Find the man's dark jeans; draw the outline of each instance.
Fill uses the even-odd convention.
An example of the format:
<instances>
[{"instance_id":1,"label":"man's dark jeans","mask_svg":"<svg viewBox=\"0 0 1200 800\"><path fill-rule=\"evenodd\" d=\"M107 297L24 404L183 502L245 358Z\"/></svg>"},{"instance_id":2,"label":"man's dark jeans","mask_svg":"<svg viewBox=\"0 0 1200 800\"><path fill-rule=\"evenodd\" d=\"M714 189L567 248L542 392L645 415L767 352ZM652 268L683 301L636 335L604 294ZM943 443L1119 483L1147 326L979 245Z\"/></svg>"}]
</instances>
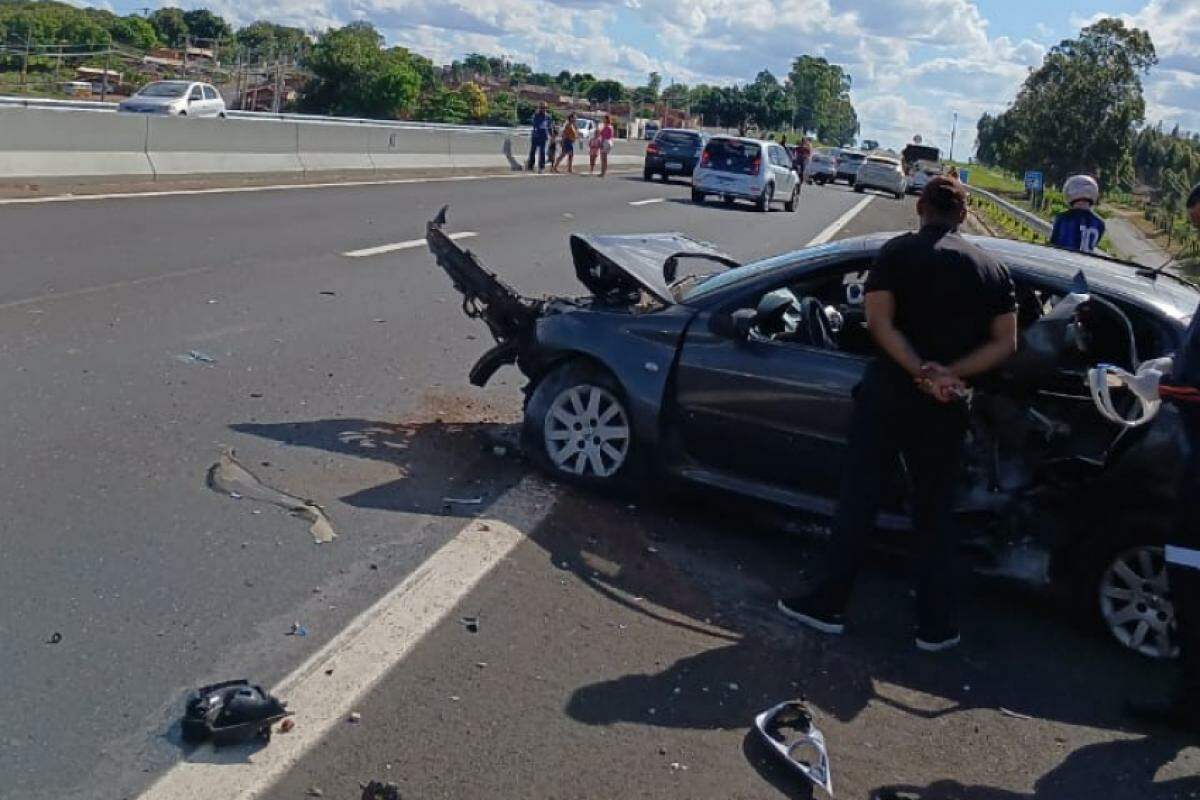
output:
<instances>
[{"instance_id":1,"label":"man's dark jeans","mask_svg":"<svg viewBox=\"0 0 1200 800\"><path fill-rule=\"evenodd\" d=\"M868 546L880 505L883 489L897 473L901 456L911 482L911 503L918 554L917 614L920 626L938 629L957 626L954 566L958 535L951 508L962 463L962 453L969 413L965 401L943 404L918 390L912 380L888 362L872 362L857 390L838 509L835 518L825 580L818 592L821 604L834 611L844 610Z\"/></svg>"},{"instance_id":2,"label":"man's dark jeans","mask_svg":"<svg viewBox=\"0 0 1200 800\"><path fill-rule=\"evenodd\" d=\"M537 168L540 170L544 169L546 158L547 137L540 137L536 135L532 137L530 151L526 166L528 171L533 171L535 162L535 154L537 158Z\"/></svg>"},{"instance_id":3,"label":"man's dark jeans","mask_svg":"<svg viewBox=\"0 0 1200 800\"><path fill-rule=\"evenodd\" d=\"M1178 564L1168 564L1167 571L1179 639L1183 672L1182 698L1196 713L1200 713L1200 569ZM1200 413L1192 409L1184 409L1182 414L1190 451L1186 461L1177 496L1179 507L1174 537L1170 543L1183 548L1200 549Z\"/></svg>"}]
</instances>

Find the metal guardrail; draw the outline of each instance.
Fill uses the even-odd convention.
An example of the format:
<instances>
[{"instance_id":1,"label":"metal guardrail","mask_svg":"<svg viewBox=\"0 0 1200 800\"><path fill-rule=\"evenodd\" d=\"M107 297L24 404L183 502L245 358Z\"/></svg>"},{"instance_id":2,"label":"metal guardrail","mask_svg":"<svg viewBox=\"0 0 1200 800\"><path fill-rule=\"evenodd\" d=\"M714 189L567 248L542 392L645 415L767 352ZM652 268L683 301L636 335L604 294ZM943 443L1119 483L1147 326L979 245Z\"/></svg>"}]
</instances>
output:
<instances>
[{"instance_id":1,"label":"metal guardrail","mask_svg":"<svg viewBox=\"0 0 1200 800\"><path fill-rule=\"evenodd\" d=\"M227 113L228 118L248 119L264 121L282 121L344 125L373 125L399 129L440 130L486 133L501 133L511 136L529 136L528 126L513 127L469 125L429 122L385 120L288 113L256 112L229 109ZM115 113L118 107L117 103L95 101L51 99L0 95L0 107L9 106L65 110L83 110L99 112Z\"/></svg>"},{"instance_id":2,"label":"metal guardrail","mask_svg":"<svg viewBox=\"0 0 1200 800\"><path fill-rule=\"evenodd\" d=\"M1051 223L1035 214L1012 203L990 192L968 184L965 188L970 192L986 198L1017 221L1024 224L1033 230L1047 237L1051 234L1053 227Z\"/></svg>"}]
</instances>

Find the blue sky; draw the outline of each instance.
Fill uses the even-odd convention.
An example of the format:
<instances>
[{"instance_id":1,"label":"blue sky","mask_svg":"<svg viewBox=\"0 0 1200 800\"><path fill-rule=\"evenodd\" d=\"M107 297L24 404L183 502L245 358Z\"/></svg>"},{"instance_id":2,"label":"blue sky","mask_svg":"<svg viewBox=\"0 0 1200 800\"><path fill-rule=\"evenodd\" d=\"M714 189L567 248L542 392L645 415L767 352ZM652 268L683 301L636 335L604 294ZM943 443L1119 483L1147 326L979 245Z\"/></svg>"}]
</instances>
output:
<instances>
[{"instance_id":1,"label":"blue sky","mask_svg":"<svg viewBox=\"0 0 1200 800\"><path fill-rule=\"evenodd\" d=\"M1099 16L1112 15L1149 30L1163 62L1146 79L1148 119L1200 131L1200 0L208 0L183 6L208 6L241 25L259 17L316 30L358 19L370 20L392 43L407 46L443 64L472 51L508 56L544 71L586 71L640 85L651 69L682 83L748 81L764 67L783 77L793 56L810 52L845 66L853 78L852 96L862 122L862 136L898 147L916 134L947 148L954 111L959 113L958 155L974 149L974 126L981 113L1002 111L1015 94L1029 68L1039 65L1047 49Z\"/></svg>"}]
</instances>

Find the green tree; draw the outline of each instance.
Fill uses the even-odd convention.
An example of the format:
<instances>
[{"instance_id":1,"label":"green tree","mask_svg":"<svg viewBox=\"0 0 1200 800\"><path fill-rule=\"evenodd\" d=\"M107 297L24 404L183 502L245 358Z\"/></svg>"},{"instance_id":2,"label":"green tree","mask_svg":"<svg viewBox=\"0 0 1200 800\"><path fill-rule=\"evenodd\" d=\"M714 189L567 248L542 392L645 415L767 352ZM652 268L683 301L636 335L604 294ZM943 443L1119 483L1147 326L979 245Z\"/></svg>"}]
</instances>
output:
<instances>
[{"instance_id":1,"label":"green tree","mask_svg":"<svg viewBox=\"0 0 1200 800\"><path fill-rule=\"evenodd\" d=\"M206 9L196 9L183 12L183 18L190 35L194 38L219 41L229 38L232 34L232 30L229 24L221 17Z\"/></svg>"},{"instance_id":2,"label":"green tree","mask_svg":"<svg viewBox=\"0 0 1200 800\"><path fill-rule=\"evenodd\" d=\"M144 18L133 15L128 15L115 20L109 30L114 41L141 50L149 50L157 45L157 34L153 26Z\"/></svg>"},{"instance_id":3,"label":"green tree","mask_svg":"<svg viewBox=\"0 0 1200 800\"><path fill-rule=\"evenodd\" d=\"M489 105L487 96L479 86L473 82L466 82L459 90L460 96L467 109L469 118L474 121L481 122L488 118Z\"/></svg>"},{"instance_id":4,"label":"green tree","mask_svg":"<svg viewBox=\"0 0 1200 800\"><path fill-rule=\"evenodd\" d=\"M183 45L185 38L189 33L189 29L185 19L185 14L181 9L174 7L166 7L157 10L150 14L149 21L155 30L159 40L169 47L178 47Z\"/></svg>"},{"instance_id":5,"label":"green tree","mask_svg":"<svg viewBox=\"0 0 1200 800\"><path fill-rule=\"evenodd\" d=\"M488 57L479 53L470 53L463 58L463 66L471 73L481 76L490 76L492 73L492 64Z\"/></svg>"},{"instance_id":6,"label":"green tree","mask_svg":"<svg viewBox=\"0 0 1200 800\"><path fill-rule=\"evenodd\" d=\"M1076 39L1065 40L1050 50L1040 67L1027 77L1012 106L997 118L1008 138L999 146L989 144L987 155L995 154L1000 164L1016 172L1039 167L1054 184L1075 172L1091 172L1112 183L1119 179L1123 159L1134 143L1135 126L1143 122L1145 109L1141 79L1158 60L1148 32L1128 27L1121 20L1108 18L1084 28Z\"/></svg>"},{"instance_id":7,"label":"green tree","mask_svg":"<svg viewBox=\"0 0 1200 800\"><path fill-rule=\"evenodd\" d=\"M619 102L625 97L626 91L624 86L616 80L607 79L594 82L587 91L587 97L591 102L601 104L613 102Z\"/></svg>"},{"instance_id":8,"label":"green tree","mask_svg":"<svg viewBox=\"0 0 1200 800\"><path fill-rule=\"evenodd\" d=\"M460 93L439 86L422 97L417 115L421 120L457 124L466 122L470 115L467 105Z\"/></svg>"},{"instance_id":9,"label":"green tree","mask_svg":"<svg viewBox=\"0 0 1200 800\"><path fill-rule=\"evenodd\" d=\"M339 115L391 118L404 117L412 112L421 91L421 74L405 48L382 49L383 39L369 22L356 22L341 28L330 30L321 35L304 62L315 76L305 95L303 107L309 111Z\"/></svg>"},{"instance_id":10,"label":"green tree","mask_svg":"<svg viewBox=\"0 0 1200 800\"><path fill-rule=\"evenodd\" d=\"M488 122L493 125L504 125L511 126L517 124L517 107L514 97L506 92L497 92L491 99L489 106Z\"/></svg>"},{"instance_id":11,"label":"green tree","mask_svg":"<svg viewBox=\"0 0 1200 800\"><path fill-rule=\"evenodd\" d=\"M674 83L662 90L661 99L671 107L679 109L686 109L689 103L690 93L689 88L684 84L678 83Z\"/></svg>"}]
</instances>

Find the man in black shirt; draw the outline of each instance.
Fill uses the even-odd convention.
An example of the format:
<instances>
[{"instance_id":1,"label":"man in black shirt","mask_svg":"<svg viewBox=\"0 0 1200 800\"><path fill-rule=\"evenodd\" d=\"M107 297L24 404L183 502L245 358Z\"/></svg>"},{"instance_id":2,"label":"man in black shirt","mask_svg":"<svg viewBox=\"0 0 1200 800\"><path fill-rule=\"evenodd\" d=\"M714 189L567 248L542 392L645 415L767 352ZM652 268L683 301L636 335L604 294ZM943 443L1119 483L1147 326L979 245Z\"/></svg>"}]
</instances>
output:
<instances>
[{"instance_id":1,"label":"man in black shirt","mask_svg":"<svg viewBox=\"0 0 1200 800\"><path fill-rule=\"evenodd\" d=\"M868 330L882 353L868 368L857 390L842 487L824 581L809 595L778 601L782 613L824 633L841 633L844 629L843 613L876 518L885 477L895 472L901 454L911 480L913 520L919 548L916 645L927 652L948 649L959 642L952 578L955 543L952 503L968 421L966 381L988 373L1016 350L1017 323L1014 287L1005 267L956 233L966 214L966 192L957 180L939 177L929 181L917 204L921 230L897 237L883 246L864 287Z\"/></svg>"}]
</instances>

